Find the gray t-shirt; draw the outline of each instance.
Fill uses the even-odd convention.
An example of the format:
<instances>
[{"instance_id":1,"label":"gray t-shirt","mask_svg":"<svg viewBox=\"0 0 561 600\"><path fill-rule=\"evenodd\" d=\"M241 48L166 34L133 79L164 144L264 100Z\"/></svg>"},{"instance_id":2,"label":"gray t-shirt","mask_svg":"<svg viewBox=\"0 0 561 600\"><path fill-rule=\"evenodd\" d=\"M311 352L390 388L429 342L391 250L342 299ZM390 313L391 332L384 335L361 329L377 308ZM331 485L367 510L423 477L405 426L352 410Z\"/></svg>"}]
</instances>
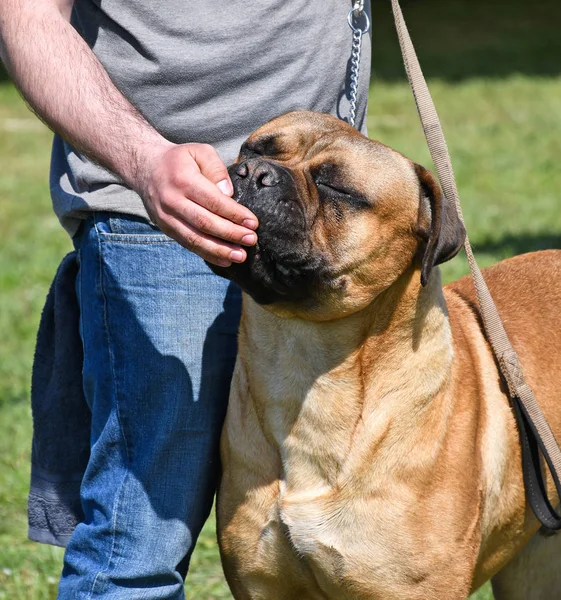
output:
<instances>
[{"instance_id":1,"label":"gray t-shirt","mask_svg":"<svg viewBox=\"0 0 561 600\"><path fill-rule=\"evenodd\" d=\"M198 142L212 144L227 165L235 160L241 144L250 133L275 116L297 109L314 110L344 118L348 117L348 94L352 33L346 21L352 0L134 0L75 0L72 22L99 59L116 85L162 135L175 143ZM55 135L53 146L50 183L54 209L67 231L73 236L79 224L91 211L100 210L147 216L140 198L113 174L92 162ZM364 36L356 127L364 131L370 68L370 36Z\"/></svg>"}]
</instances>

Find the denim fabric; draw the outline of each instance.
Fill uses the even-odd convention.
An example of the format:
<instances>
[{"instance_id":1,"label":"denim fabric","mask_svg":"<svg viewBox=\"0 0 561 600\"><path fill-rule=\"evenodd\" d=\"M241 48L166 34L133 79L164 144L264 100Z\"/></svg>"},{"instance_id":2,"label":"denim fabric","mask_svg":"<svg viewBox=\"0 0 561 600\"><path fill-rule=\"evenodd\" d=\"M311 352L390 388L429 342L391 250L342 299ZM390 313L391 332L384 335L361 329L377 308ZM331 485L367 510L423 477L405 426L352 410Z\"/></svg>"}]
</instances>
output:
<instances>
[{"instance_id":1,"label":"denim fabric","mask_svg":"<svg viewBox=\"0 0 561 600\"><path fill-rule=\"evenodd\" d=\"M91 454L80 492L86 521L78 525L68 545L58 598L62 600L94 598L127 600L183 598L183 580L195 541L211 507L218 471L218 441L225 412L236 351L236 336L241 305L239 288L213 274L203 261L138 217L96 212L82 227L75 241L80 264L77 282L81 333L84 349L84 391L92 413Z\"/></svg>"}]
</instances>

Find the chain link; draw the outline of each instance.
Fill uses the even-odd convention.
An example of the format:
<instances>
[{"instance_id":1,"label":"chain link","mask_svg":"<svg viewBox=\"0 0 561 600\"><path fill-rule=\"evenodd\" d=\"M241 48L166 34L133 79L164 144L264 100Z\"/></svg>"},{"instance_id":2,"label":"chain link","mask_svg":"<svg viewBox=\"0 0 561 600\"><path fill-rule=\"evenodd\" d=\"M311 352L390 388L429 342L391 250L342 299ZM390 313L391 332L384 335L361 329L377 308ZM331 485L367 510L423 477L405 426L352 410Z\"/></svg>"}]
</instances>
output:
<instances>
[{"instance_id":1,"label":"chain link","mask_svg":"<svg viewBox=\"0 0 561 600\"><path fill-rule=\"evenodd\" d=\"M358 88L360 64L362 33L356 29L353 34L351 61L350 86L350 95L349 122L351 126L355 127L356 116L356 112L358 97Z\"/></svg>"},{"instance_id":2,"label":"chain link","mask_svg":"<svg viewBox=\"0 0 561 600\"><path fill-rule=\"evenodd\" d=\"M354 3L352 11L359 15L364 11L364 8L365 0L356 0Z\"/></svg>"},{"instance_id":3,"label":"chain link","mask_svg":"<svg viewBox=\"0 0 561 600\"><path fill-rule=\"evenodd\" d=\"M368 15L364 10L364 0L357 0L348 15L348 22L353 32L352 48L351 55L351 65L349 99L350 104L348 121L351 126L355 126L358 97L358 90L362 41L363 35L367 33L370 27L370 21ZM364 20L364 24L362 28L358 22Z\"/></svg>"}]
</instances>

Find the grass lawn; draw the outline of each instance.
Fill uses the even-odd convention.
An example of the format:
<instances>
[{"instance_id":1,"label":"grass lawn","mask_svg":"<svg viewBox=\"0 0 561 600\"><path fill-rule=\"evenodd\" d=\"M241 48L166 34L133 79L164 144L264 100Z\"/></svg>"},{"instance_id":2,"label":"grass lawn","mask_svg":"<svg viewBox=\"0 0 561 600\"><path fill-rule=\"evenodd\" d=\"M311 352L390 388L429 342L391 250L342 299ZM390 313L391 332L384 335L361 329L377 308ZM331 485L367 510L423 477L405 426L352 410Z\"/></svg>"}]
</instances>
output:
<instances>
[{"instance_id":1,"label":"grass lawn","mask_svg":"<svg viewBox=\"0 0 561 600\"><path fill-rule=\"evenodd\" d=\"M437 51L434 36L420 44L427 53L433 93L448 135L469 232L482 267L512 255L536 249L561 247L561 169L557 166L561 151L561 80L548 52L540 62L540 49L552 41L550 22L557 27L558 20L548 17L538 4L532 4L532 19L542 18L538 34L527 37L531 52L522 53L517 63L515 51L502 58L496 73L489 67L504 48L472 23L479 45L491 48L484 60L480 52L470 56L467 31L459 41L449 26L444 32L445 44ZM35 331L48 286L59 261L71 245L51 211L47 180L51 135L28 111L11 85L0 82L0 372L0 600L45 600L55 598L63 551L26 542L26 496L28 484L30 435L29 382ZM368 125L371 135L427 166L431 164L407 85L389 70L372 86ZM187 599L231 599L222 578L215 541L213 520L206 525L194 556L186 589ZM521 3L515 3L499 27L510 28L519 41L525 31L516 19ZM467 273L467 263L462 255L443 268L446 281ZM493 598L488 586L471 597L480 600ZM463 71L456 66L469 55L469 66ZM449 1L445 6L466 6L459 0ZM410 1L403 9L422 10ZM383 65L397 64L394 53ZM450 60L449 48L456 53L457 61ZM380 38L390 34L382 28ZM478 78L473 71L487 75Z\"/></svg>"}]
</instances>

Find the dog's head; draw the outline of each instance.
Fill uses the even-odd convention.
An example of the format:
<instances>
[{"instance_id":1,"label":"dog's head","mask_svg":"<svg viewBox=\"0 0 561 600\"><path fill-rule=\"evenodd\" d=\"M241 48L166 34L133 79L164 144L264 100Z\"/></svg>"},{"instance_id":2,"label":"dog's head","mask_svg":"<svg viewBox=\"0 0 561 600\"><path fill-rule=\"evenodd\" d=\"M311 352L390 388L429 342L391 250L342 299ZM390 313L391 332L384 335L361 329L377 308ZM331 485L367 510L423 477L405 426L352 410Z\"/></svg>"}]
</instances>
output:
<instances>
[{"instance_id":1,"label":"dog's head","mask_svg":"<svg viewBox=\"0 0 561 600\"><path fill-rule=\"evenodd\" d=\"M235 191L234 198L255 213L259 220L257 246L248 249L247 261L224 268L210 265L216 273L234 281L255 300L277 314L302 316L319 320L336 318L364 308L381 292L389 287L411 266L419 266L422 284L426 284L434 266L452 258L462 246L465 234L455 209L444 197L432 173L382 144L368 139L347 124L328 115L306 112L294 112L274 119L259 129L243 144L238 160L229 170Z\"/></svg>"}]
</instances>

